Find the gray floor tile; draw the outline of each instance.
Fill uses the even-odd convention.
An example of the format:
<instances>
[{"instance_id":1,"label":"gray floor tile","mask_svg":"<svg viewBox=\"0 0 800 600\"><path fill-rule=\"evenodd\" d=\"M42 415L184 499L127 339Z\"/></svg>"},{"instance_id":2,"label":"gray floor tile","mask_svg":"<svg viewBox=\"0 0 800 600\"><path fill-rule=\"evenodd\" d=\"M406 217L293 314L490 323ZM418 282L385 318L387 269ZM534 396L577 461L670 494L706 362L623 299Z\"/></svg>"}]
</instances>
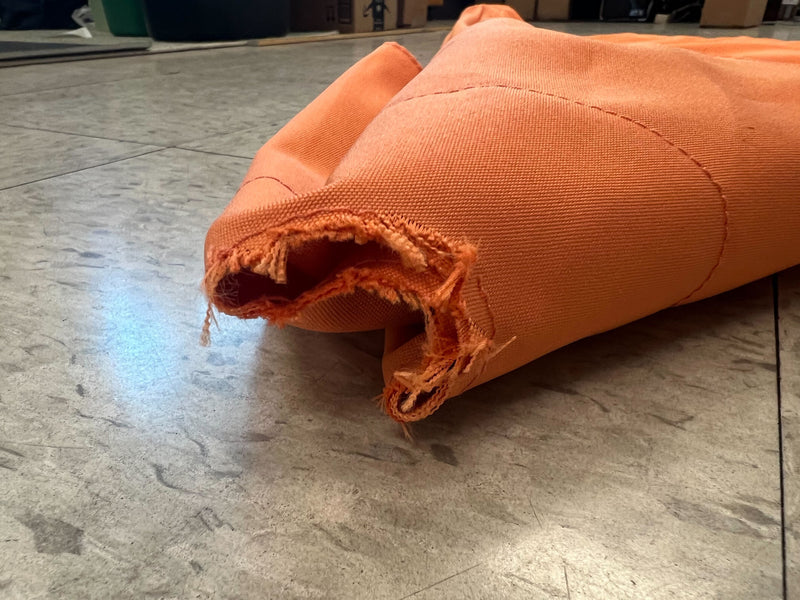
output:
<instances>
[{"instance_id":1,"label":"gray floor tile","mask_svg":"<svg viewBox=\"0 0 800 600\"><path fill-rule=\"evenodd\" d=\"M567 348L459 398L413 429L417 440L410 444L369 399L380 390L380 335L322 335L225 318L209 349L196 344L205 306L198 289L204 230L238 185L249 161L180 150L168 150L0 192L0 260L4 265L0 301L4 309L0 395L4 418L0 435L0 580L13 597L180 597L429 598L545 598L570 597L660 598L679 597L780 598L781 576L774 349L770 286L763 281L722 297L668 312Z\"/></svg>"},{"instance_id":2,"label":"gray floor tile","mask_svg":"<svg viewBox=\"0 0 800 600\"><path fill-rule=\"evenodd\" d=\"M10 95L93 84L147 76L153 72L155 65L139 58L116 58L109 60L104 59L70 62L68 67L63 63L42 64L34 66L3 67L0 73L3 83L0 87L0 97Z\"/></svg>"},{"instance_id":3,"label":"gray floor tile","mask_svg":"<svg viewBox=\"0 0 800 600\"><path fill-rule=\"evenodd\" d=\"M258 89L235 74L221 75L209 80L180 74L170 77L137 79L0 97L0 114L5 123L149 144L170 145L253 126L269 118L276 109L288 106L298 110L302 107L295 99L290 83L285 81ZM321 91L321 85L311 93Z\"/></svg>"},{"instance_id":4,"label":"gray floor tile","mask_svg":"<svg viewBox=\"0 0 800 600\"><path fill-rule=\"evenodd\" d=\"M792 600L800 598L800 267L779 274L779 306L782 420L784 463L783 467L785 503L784 509L786 525L785 534L787 567L786 565L788 598Z\"/></svg>"},{"instance_id":5,"label":"gray floor tile","mask_svg":"<svg viewBox=\"0 0 800 600\"><path fill-rule=\"evenodd\" d=\"M221 134L262 127L299 111L341 73L380 44L381 40L368 39L323 44L318 43L274 48L237 48L221 51L216 55L210 51L191 53L192 57L140 57L139 61L154 61L151 74L105 82L52 88L0 96L0 123L20 125L157 145L176 145ZM423 38L409 44L433 54L443 35L435 33L407 36ZM118 59L128 65L132 59Z\"/></svg>"},{"instance_id":6,"label":"gray floor tile","mask_svg":"<svg viewBox=\"0 0 800 600\"><path fill-rule=\"evenodd\" d=\"M156 150L159 147L126 142L57 133L0 125L0 138L3 142L0 146L0 189L82 169Z\"/></svg>"},{"instance_id":7,"label":"gray floor tile","mask_svg":"<svg viewBox=\"0 0 800 600\"><path fill-rule=\"evenodd\" d=\"M234 48L209 52L183 52L131 57L71 62L66 67L65 63L43 64L30 67L25 66L2 69L3 84L0 88L0 96L14 95L25 93L91 85L101 83L111 83L124 80L150 78L167 78L185 71L197 76L241 66L242 58L259 50L255 48Z\"/></svg>"},{"instance_id":8,"label":"gray floor tile","mask_svg":"<svg viewBox=\"0 0 800 600\"><path fill-rule=\"evenodd\" d=\"M278 110L273 113L270 122L255 127L233 132L209 137L180 144L180 148L188 149L206 152L218 153L252 159L260 148L287 122L296 114L297 110L287 109L284 111Z\"/></svg>"}]
</instances>

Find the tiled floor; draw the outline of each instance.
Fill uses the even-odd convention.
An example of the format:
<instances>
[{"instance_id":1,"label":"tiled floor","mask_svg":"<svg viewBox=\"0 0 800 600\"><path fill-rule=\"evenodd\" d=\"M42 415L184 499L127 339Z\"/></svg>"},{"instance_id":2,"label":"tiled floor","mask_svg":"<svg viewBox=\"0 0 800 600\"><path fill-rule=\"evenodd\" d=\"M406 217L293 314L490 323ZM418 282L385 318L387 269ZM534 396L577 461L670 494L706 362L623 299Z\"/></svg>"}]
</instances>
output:
<instances>
[{"instance_id":1,"label":"tiled floor","mask_svg":"<svg viewBox=\"0 0 800 600\"><path fill-rule=\"evenodd\" d=\"M381 43L371 39L258 49L248 48L0 69L0 372L0 598L387 598L745 598L800 598L800 270L777 276L778 328L773 280L760 281L711 300L673 310L572 345L456 399L415 428L416 442L410 444L370 400L380 389L380 335L322 335L223 318L210 349L197 345L205 305L199 289L204 231L232 195L259 145L346 67ZM436 33L399 38L427 61L444 35ZM800 28L761 29L761 33L800 36Z\"/></svg>"}]
</instances>

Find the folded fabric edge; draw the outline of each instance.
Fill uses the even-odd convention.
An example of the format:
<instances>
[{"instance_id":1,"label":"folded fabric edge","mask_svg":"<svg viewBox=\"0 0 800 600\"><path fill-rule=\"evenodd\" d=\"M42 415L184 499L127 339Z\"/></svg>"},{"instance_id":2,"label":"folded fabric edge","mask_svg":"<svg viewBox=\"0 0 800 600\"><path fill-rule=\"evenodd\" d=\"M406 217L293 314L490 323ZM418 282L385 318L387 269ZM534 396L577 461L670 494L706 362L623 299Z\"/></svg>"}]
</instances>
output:
<instances>
[{"instance_id":1,"label":"folded fabric edge","mask_svg":"<svg viewBox=\"0 0 800 600\"><path fill-rule=\"evenodd\" d=\"M351 295L360 289L396 304L402 303L423 314L425 338L420 364L394 372L384 388L380 404L392 418L401 423L419 420L431 414L448 398L459 393L478 377L496 351L491 332L485 332L469 317L462 290L477 256L477 249L471 244L451 241L397 216L358 213L342 210L303 215L259 233L229 249L211 250L203 285L209 304L221 312L242 318L266 317L273 325L297 324L306 308L334 297ZM335 268L305 289L294 287L290 266L294 256L306 245L322 242L363 246L376 243L391 252L396 268L387 269L384 260L378 265L366 261ZM252 292L242 295L242 285L259 287L258 297L250 298ZM203 331L203 343L209 342L210 313Z\"/></svg>"}]
</instances>

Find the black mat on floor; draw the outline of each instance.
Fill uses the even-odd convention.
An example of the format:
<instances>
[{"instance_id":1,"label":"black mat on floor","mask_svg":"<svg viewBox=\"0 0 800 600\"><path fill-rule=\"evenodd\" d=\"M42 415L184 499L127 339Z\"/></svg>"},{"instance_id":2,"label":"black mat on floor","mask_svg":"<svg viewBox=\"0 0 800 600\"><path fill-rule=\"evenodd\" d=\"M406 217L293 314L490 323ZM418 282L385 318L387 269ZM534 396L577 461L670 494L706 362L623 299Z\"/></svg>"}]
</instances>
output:
<instances>
[{"instance_id":1,"label":"black mat on floor","mask_svg":"<svg viewBox=\"0 0 800 600\"><path fill-rule=\"evenodd\" d=\"M85 46L80 44L44 43L9 41L0 41L0 54L11 52L25 52L45 50L71 48Z\"/></svg>"},{"instance_id":2,"label":"black mat on floor","mask_svg":"<svg viewBox=\"0 0 800 600\"><path fill-rule=\"evenodd\" d=\"M150 46L149 41L139 41L123 42L116 44L97 44L75 43L45 42L13 41L4 40L0 42L0 66L6 66L12 64L20 64L30 62L39 62L58 57L68 60L71 55L77 59L95 54L122 53L127 53L145 50Z\"/></svg>"}]
</instances>

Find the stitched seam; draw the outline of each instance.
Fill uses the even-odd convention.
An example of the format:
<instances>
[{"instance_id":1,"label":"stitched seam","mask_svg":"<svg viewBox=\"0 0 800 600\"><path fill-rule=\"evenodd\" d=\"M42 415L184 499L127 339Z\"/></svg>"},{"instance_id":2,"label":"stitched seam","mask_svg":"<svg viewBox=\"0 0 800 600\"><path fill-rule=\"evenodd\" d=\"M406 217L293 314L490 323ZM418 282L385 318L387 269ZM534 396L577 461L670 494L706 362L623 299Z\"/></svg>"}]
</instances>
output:
<instances>
[{"instance_id":1,"label":"stitched seam","mask_svg":"<svg viewBox=\"0 0 800 600\"><path fill-rule=\"evenodd\" d=\"M423 68L421 64L417 58L406 48L400 44L396 42L385 42L389 45L400 51L400 53L408 59L408 60L417 71L419 73Z\"/></svg>"},{"instance_id":2,"label":"stitched seam","mask_svg":"<svg viewBox=\"0 0 800 600\"><path fill-rule=\"evenodd\" d=\"M251 183L258 180L270 180L274 181L278 183L294 195L297 195L295 191L289 186L279 179L273 176L261 175L263 176L257 176L243 182L238 191L240 191L245 187Z\"/></svg>"},{"instance_id":3,"label":"stitched seam","mask_svg":"<svg viewBox=\"0 0 800 600\"><path fill-rule=\"evenodd\" d=\"M542 96L567 102L619 118L651 133L675 149L691 161L705 176L717 191L722 205L723 213L723 237L715 264L711 268L708 274L701 283L688 294L676 302L675 305L682 304L700 291L710 280L721 263L728 240L729 234L729 219L728 200L721 185L715 179L706 166L686 150L657 130L633 118L606 108L549 92L535 89L503 84L483 84L448 90L431 92L407 98L399 99L390 106L395 106L408 101L431 96L446 95L469 90L497 88L533 93Z\"/></svg>"}]
</instances>

